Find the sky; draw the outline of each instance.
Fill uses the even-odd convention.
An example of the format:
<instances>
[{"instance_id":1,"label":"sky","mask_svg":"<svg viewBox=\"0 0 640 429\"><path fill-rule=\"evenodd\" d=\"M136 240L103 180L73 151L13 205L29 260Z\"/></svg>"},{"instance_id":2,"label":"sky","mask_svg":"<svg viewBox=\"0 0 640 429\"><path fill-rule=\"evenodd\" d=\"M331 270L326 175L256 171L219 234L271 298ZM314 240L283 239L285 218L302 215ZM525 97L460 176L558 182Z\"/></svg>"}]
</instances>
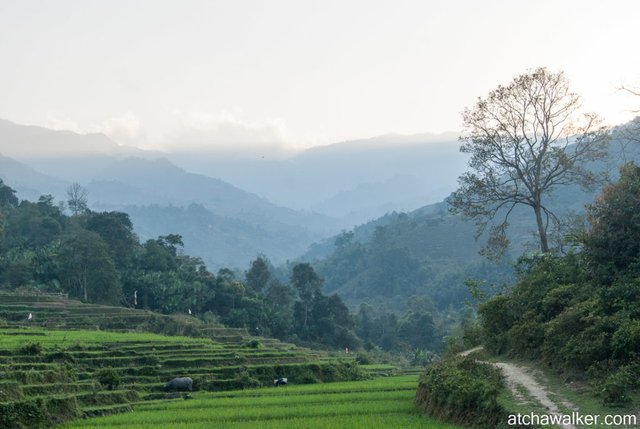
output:
<instances>
[{"instance_id":1,"label":"sky","mask_svg":"<svg viewBox=\"0 0 640 429\"><path fill-rule=\"evenodd\" d=\"M349 0L333 1L283 0L173 1L153 0L69 1L0 0L0 117L18 123L83 132L104 132L120 144L173 151L201 148L272 147L301 148L391 133L456 132L461 128L461 112L498 85L507 83L516 75L541 66L566 73L573 89L583 97L584 109L598 113L611 125L631 119L640 107L640 99L616 90L622 85L640 86L640 56L637 52L639 0L489 0L404 1Z\"/></svg>"}]
</instances>

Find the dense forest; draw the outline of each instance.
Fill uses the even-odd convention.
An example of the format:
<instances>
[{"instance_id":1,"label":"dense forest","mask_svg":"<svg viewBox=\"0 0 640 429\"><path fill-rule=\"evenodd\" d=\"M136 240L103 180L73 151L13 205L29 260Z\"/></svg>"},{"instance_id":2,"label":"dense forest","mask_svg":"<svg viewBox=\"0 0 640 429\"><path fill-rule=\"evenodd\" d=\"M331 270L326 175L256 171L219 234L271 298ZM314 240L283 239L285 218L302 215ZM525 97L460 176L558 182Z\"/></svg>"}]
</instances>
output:
<instances>
[{"instance_id":1,"label":"dense forest","mask_svg":"<svg viewBox=\"0 0 640 429\"><path fill-rule=\"evenodd\" d=\"M186 255L182 250L182 238L176 234L161 236L141 243L133 231L133 226L127 214L119 212L95 212L87 209L87 192L79 186L70 188L68 201L57 204L51 196L43 196L36 202L18 200L13 189L0 182L0 279L3 289L29 288L49 292L62 292L86 302L142 308L167 313L189 314L211 322L220 322L232 327L245 327L253 334L267 336L319 347L396 351L419 358L429 355L428 350L439 350L446 326L428 300L416 298L409 303L407 312L403 315L364 305L353 315L337 294L327 295L322 292L323 281L310 264L300 263L293 265L285 281L279 281L266 257L258 256L243 273L224 268L215 273L208 271L201 258Z\"/></svg>"},{"instance_id":2,"label":"dense forest","mask_svg":"<svg viewBox=\"0 0 640 429\"><path fill-rule=\"evenodd\" d=\"M412 297L428 297L434 307L441 311L451 308L461 310L470 296L466 284L468 279L481 279L486 290L493 284L501 284L511 280L511 267L508 256L497 263L486 260L478 253L481 247L473 238L473 224L446 213L445 204L440 204L441 210L425 213L421 211L388 215L390 219L386 224L377 224L365 239L359 239L356 232L345 232L336 238L334 251L326 258L317 260L314 265L325 280L327 292L338 292L348 303L367 302L374 306L384 306L403 312Z\"/></svg>"}]
</instances>

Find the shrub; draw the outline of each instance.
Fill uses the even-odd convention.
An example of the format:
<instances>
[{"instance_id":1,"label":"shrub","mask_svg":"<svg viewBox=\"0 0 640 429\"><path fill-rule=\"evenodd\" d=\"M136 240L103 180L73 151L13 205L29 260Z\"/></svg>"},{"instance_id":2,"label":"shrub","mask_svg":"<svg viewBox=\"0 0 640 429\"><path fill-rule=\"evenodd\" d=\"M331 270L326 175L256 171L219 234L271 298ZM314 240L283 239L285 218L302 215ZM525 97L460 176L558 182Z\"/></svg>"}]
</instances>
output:
<instances>
[{"instance_id":1,"label":"shrub","mask_svg":"<svg viewBox=\"0 0 640 429\"><path fill-rule=\"evenodd\" d=\"M81 412L77 400L73 395L69 397L55 398L51 398L46 401L46 409L49 422L53 425L58 425L81 416Z\"/></svg>"},{"instance_id":2,"label":"shrub","mask_svg":"<svg viewBox=\"0 0 640 429\"><path fill-rule=\"evenodd\" d=\"M478 428L499 427L507 422L507 412L497 401L497 397L503 386L503 380L499 370L486 363L480 363L469 357L453 357L430 365L420 379L415 401L418 408L430 415L456 423Z\"/></svg>"},{"instance_id":3,"label":"shrub","mask_svg":"<svg viewBox=\"0 0 640 429\"><path fill-rule=\"evenodd\" d=\"M514 307L513 299L503 295L497 295L480 306L478 311L482 326L485 340L485 346L490 352L499 354L507 350L508 341L506 337L506 333L516 322L519 316Z\"/></svg>"},{"instance_id":4,"label":"shrub","mask_svg":"<svg viewBox=\"0 0 640 429\"><path fill-rule=\"evenodd\" d=\"M157 355L149 354L150 355L145 355L138 359L138 363L142 365L151 366L156 366L160 364L160 360L158 356Z\"/></svg>"},{"instance_id":5,"label":"shrub","mask_svg":"<svg viewBox=\"0 0 640 429\"><path fill-rule=\"evenodd\" d=\"M101 386L104 386L108 388L108 390L112 390L119 385L121 381L118 373L115 369L111 368L104 368L99 370L95 374L95 378Z\"/></svg>"},{"instance_id":6,"label":"shrub","mask_svg":"<svg viewBox=\"0 0 640 429\"><path fill-rule=\"evenodd\" d=\"M254 349L262 348L262 343L257 339L253 339L245 343L245 347L249 348Z\"/></svg>"},{"instance_id":7,"label":"shrub","mask_svg":"<svg viewBox=\"0 0 640 429\"><path fill-rule=\"evenodd\" d=\"M243 370L237 379L238 385L237 387L243 389L260 387L261 383L258 379L253 377L247 372Z\"/></svg>"},{"instance_id":8,"label":"shrub","mask_svg":"<svg viewBox=\"0 0 640 429\"><path fill-rule=\"evenodd\" d=\"M640 320L627 320L622 323L614 334L611 343L614 356L619 359L626 360L635 359L640 353Z\"/></svg>"},{"instance_id":9,"label":"shrub","mask_svg":"<svg viewBox=\"0 0 640 429\"><path fill-rule=\"evenodd\" d=\"M368 365L373 363L371 356L367 353L363 352L359 352L356 356L356 362L361 365Z\"/></svg>"},{"instance_id":10,"label":"shrub","mask_svg":"<svg viewBox=\"0 0 640 429\"><path fill-rule=\"evenodd\" d=\"M607 378L603 384L600 392L602 399L604 405L611 406L623 406L629 403L632 400L627 391L630 386L630 380L631 374L624 368L620 368L619 370Z\"/></svg>"},{"instance_id":11,"label":"shrub","mask_svg":"<svg viewBox=\"0 0 640 429\"><path fill-rule=\"evenodd\" d=\"M42 347L41 343L37 342L31 342L33 343L28 343L19 349L19 353L22 354L30 355L34 356L35 355L39 355L42 351Z\"/></svg>"},{"instance_id":12,"label":"shrub","mask_svg":"<svg viewBox=\"0 0 640 429\"><path fill-rule=\"evenodd\" d=\"M18 429L29 428L45 428L47 420L46 408L42 399L35 400L5 403L0 403L0 427L5 428L14 428Z\"/></svg>"},{"instance_id":13,"label":"shrub","mask_svg":"<svg viewBox=\"0 0 640 429\"><path fill-rule=\"evenodd\" d=\"M22 390L19 385L17 381L2 381L0 384L0 402L9 402L18 400L22 398L23 394Z\"/></svg>"},{"instance_id":14,"label":"shrub","mask_svg":"<svg viewBox=\"0 0 640 429\"><path fill-rule=\"evenodd\" d=\"M46 428L63 423L65 421L79 417L81 413L75 397L68 397L64 398L37 399L6 403L0 403L0 428L31 429Z\"/></svg>"},{"instance_id":15,"label":"shrub","mask_svg":"<svg viewBox=\"0 0 640 429\"><path fill-rule=\"evenodd\" d=\"M536 320L536 316L531 311L524 315L522 320L513 326L506 335L511 352L518 355L531 357L535 358L539 356L542 345L544 341L544 324Z\"/></svg>"},{"instance_id":16,"label":"shrub","mask_svg":"<svg viewBox=\"0 0 640 429\"><path fill-rule=\"evenodd\" d=\"M62 362L75 363L76 359L73 355L66 350L61 349L52 352L47 355L45 359L46 362Z\"/></svg>"}]
</instances>

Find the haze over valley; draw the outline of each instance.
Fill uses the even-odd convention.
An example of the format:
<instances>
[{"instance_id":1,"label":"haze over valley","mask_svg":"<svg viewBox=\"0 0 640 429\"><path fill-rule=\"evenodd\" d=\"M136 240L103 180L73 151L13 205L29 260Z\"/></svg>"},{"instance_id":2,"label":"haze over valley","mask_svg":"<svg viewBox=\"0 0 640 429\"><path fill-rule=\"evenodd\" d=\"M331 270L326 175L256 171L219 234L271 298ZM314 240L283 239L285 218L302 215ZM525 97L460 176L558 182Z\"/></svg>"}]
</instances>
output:
<instances>
[{"instance_id":1,"label":"haze over valley","mask_svg":"<svg viewBox=\"0 0 640 429\"><path fill-rule=\"evenodd\" d=\"M271 0L112 0L108 2L0 0L0 299L0 428L288 428L579 429L598 421L597 427L640 428L640 57L637 53L638 0L345 1Z\"/></svg>"},{"instance_id":2,"label":"haze over valley","mask_svg":"<svg viewBox=\"0 0 640 429\"><path fill-rule=\"evenodd\" d=\"M264 160L245 150L234 153L224 152L163 153L121 146L101 134L82 135L69 131L57 131L0 120L0 152L8 183L16 189L21 198L36 199L43 194L51 194L59 201L64 201L69 184L78 182L88 190L90 207L96 210L121 210L131 214L138 235L143 239L174 232L183 234L186 252L201 255L211 267L232 266L242 268L258 254L265 254L276 264L300 256L315 242L391 212L412 210L441 200L454 189L456 178L464 167L465 157L459 153L454 135L391 135L309 149L282 160Z\"/></svg>"}]
</instances>

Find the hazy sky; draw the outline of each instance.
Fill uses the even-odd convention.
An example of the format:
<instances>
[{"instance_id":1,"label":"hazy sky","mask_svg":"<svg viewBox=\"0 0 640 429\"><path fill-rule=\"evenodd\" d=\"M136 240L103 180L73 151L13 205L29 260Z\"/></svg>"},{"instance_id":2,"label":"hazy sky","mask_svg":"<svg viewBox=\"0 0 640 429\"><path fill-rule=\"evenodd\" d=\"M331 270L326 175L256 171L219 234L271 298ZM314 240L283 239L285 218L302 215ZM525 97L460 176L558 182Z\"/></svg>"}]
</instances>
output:
<instances>
[{"instance_id":1,"label":"hazy sky","mask_svg":"<svg viewBox=\"0 0 640 429\"><path fill-rule=\"evenodd\" d=\"M615 91L622 84L640 86L640 57L638 53L640 0L566 0L326 1L235 1L59 1L0 0L0 117L17 122L85 132L103 131L123 144L165 148L275 142L298 147L372 136L391 132L406 133L454 131L460 128L460 112L500 83L507 83L517 74L539 66L565 71L575 90L583 96L586 108L600 113L609 123L619 123L633 116L629 111L640 108L640 100Z\"/></svg>"}]
</instances>

